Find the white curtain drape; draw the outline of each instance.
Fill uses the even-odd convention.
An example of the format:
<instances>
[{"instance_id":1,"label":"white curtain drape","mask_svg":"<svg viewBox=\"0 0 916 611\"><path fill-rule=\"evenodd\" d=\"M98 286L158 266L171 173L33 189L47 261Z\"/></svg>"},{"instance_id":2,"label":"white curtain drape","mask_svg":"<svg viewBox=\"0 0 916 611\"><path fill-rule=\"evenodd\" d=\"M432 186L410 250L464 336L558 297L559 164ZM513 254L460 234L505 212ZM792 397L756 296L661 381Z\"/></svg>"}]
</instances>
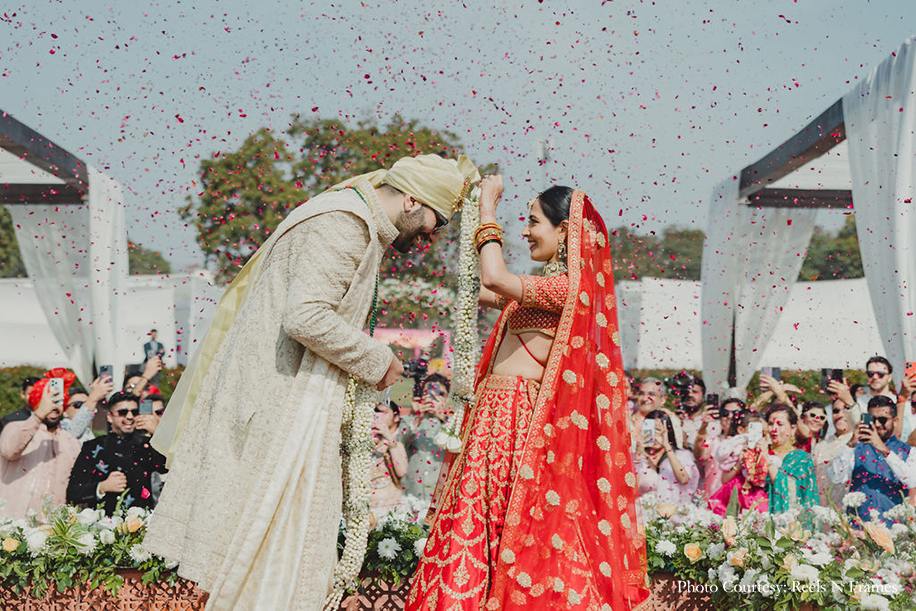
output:
<instances>
[{"instance_id":1,"label":"white curtain drape","mask_svg":"<svg viewBox=\"0 0 916 611\"><path fill-rule=\"evenodd\" d=\"M111 179L89 167L89 204L52 205L39 203L9 205L23 260L51 329L67 355L70 366L84 386L92 382L94 365L112 364L114 368L116 385L122 382L123 359L118 359L115 347L122 330L117 311L118 299L127 270L127 253L123 219L123 208L120 187Z\"/></svg>"},{"instance_id":2,"label":"white curtain drape","mask_svg":"<svg viewBox=\"0 0 916 611\"><path fill-rule=\"evenodd\" d=\"M741 268L736 302L735 333L736 387L744 389L759 366L771 364L759 362L763 352L770 340L789 297L792 286L796 283L814 229L815 209L765 208L761 209L742 204L742 217L741 238L736 244L739 248L738 263Z\"/></svg>"},{"instance_id":3,"label":"white curtain drape","mask_svg":"<svg viewBox=\"0 0 916 611\"><path fill-rule=\"evenodd\" d=\"M859 244L872 303L883 344L878 351L889 359L901 378L904 360L916 360L916 247L916 148L916 51L910 38L844 97L843 104Z\"/></svg>"},{"instance_id":4,"label":"white curtain drape","mask_svg":"<svg viewBox=\"0 0 916 611\"><path fill-rule=\"evenodd\" d=\"M792 287L796 281L814 228L814 211L778 208L756 208L746 203L738 203L738 177L732 177L719 184L713 193L710 209L710 221L703 253L702 284L702 345L704 377L707 387L722 392L727 386L733 326L734 331L736 387L744 389L760 364L760 358L775 329Z\"/></svg>"},{"instance_id":5,"label":"white curtain drape","mask_svg":"<svg viewBox=\"0 0 916 611\"><path fill-rule=\"evenodd\" d=\"M125 365L124 350L118 350L118 343L126 340L125 326L126 314L119 311L125 300L125 280L128 274L128 254L126 229L124 221L123 196L120 185L116 181L89 166L89 222L90 234L89 251L90 301L92 309L92 334L94 345L94 357L96 366L113 365L114 383L118 389L122 384Z\"/></svg>"},{"instance_id":6,"label":"white curtain drape","mask_svg":"<svg viewBox=\"0 0 916 611\"><path fill-rule=\"evenodd\" d=\"M703 249L701 277L701 300L703 377L709 391L721 394L728 385L728 377L736 292L739 268L737 259L740 249L733 241L739 231L742 214L738 201L739 185L738 177L733 176L720 183L713 192L710 204L709 222Z\"/></svg>"}]
</instances>

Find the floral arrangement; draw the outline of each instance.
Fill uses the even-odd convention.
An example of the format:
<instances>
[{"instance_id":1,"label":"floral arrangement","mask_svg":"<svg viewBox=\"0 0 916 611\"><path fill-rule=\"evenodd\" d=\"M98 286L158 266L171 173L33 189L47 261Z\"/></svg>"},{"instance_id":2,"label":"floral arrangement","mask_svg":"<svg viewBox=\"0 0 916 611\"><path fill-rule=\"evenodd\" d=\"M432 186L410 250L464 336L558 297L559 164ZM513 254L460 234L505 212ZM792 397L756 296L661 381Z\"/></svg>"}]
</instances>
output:
<instances>
[{"instance_id":1,"label":"floral arrangement","mask_svg":"<svg viewBox=\"0 0 916 611\"><path fill-rule=\"evenodd\" d=\"M351 376L348 382L342 419L342 442L341 449L343 456L342 466L344 490L343 517L347 524L346 541L334 573L332 590L326 600L324 609L330 611L337 610L346 590L355 590L365 557L371 517L370 504L369 476L372 465L373 444L371 440L371 434L376 398L375 390L366 383L358 381Z\"/></svg>"},{"instance_id":2,"label":"floral arrangement","mask_svg":"<svg viewBox=\"0 0 916 611\"><path fill-rule=\"evenodd\" d=\"M414 573L423 551L429 532L429 525L419 516L425 516L427 504L414 497L406 496L400 506L380 518L369 535L368 547L364 567L365 571L387 582L396 584L409 579Z\"/></svg>"},{"instance_id":3,"label":"floral arrangement","mask_svg":"<svg viewBox=\"0 0 916 611\"><path fill-rule=\"evenodd\" d=\"M649 523L646 529L649 573L672 572L677 580L670 583L681 592L702 592L732 608L759 610L799 608L807 602L822 608L849 609L911 609L916 588L916 507L902 504L885 513L889 526L875 513L870 521L864 523L833 508L819 507L773 515L752 510L739 514L733 506L724 518L698 506L679 508L672 504L643 501ZM853 508L864 501L853 494L843 500Z\"/></svg>"},{"instance_id":4,"label":"floral arrangement","mask_svg":"<svg viewBox=\"0 0 916 611\"><path fill-rule=\"evenodd\" d=\"M464 417L464 412L473 401L475 370L479 354L479 344L477 332L478 296L480 288L479 275L479 258L474 242L474 234L480 224L478 204L481 189L475 186L462 207L459 247L457 307L455 311L453 340L454 358L451 392L456 411L436 436L435 443L451 452L458 452L461 448L460 430Z\"/></svg>"},{"instance_id":5,"label":"floral arrangement","mask_svg":"<svg viewBox=\"0 0 916 611\"><path fill-rule=\"evenodd\" d=\"M142 584L163 580L172 585L178 580L174 565L140 547L151 512L141 508L117 509L112 517L99 510L63 506L43 509L48 521L39 521L34 511L25 519L0 518L0 584L19 592L29 586L31 596L41 599L53 584L61 593L69 587L87 582L92 589L102 588L115 597L124 580L115 571L120 568L134 568L143 572Z\"/></svg>"}]
</instances>

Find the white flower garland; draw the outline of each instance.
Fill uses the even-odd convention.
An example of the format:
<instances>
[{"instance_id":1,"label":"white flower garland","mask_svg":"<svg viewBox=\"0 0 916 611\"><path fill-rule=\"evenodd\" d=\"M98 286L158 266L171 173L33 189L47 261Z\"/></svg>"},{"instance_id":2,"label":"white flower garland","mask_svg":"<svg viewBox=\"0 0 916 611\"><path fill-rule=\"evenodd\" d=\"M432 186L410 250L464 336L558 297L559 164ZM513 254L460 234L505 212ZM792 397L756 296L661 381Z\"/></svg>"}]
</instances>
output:
<instances>
[{"instance_id":1,"label":"white flower garland","mask_svg":"<svg viewBox=\"0 0 916 611\"><path fill-rule=\"evenodd\" d=\"M348 382L342 419L342 439L344 498L344 517L346 521L346 540L342 556L335 569L333 587L325 602L324 611L336 611L346 590L355 590L366 553L370 527L369 478L374 447L370 439L376 399L375 389L351 376ZM479 223L478 203L480 191L476 186L462 205L457 304L453 341L454 357L452 381L452 394L456 407L455 413L436 437L435 443L456 453L461 449L460 429L465 410L473 400L473 384L478 355L477 317L479 286L479 260L473 238Z\"/></svg>"},{"instance_id":2,"label":"white flower garland","mask_svg":"<svg viewBox=\"0 0 916 611\"><path fill-rule=\"evenodd\" d=\"M474 243L474 234L480 223L478 203L480 194L480 187L474 187L469 197L463 203L461 215L461 228L459 246L457 307L455 312L452 344L454 351L454 360L452 372L452 397L456 408L452 417L435 437L435 443L451 452L458 452L461 448L460 431L465 411L474 400L473 387L476 367L479 356L479 343L477 329L478 297L480 288L479 275L479 256Z\"/></svg>"},{"instance_id":3,"label":"white flower garland","mask_svg":"<svg viewBox=\"0 0 916 611\"><path fill-rule=\"evenodd\" d=\"M372 464L373 445L371 441L371 434L376 396L375 388L350 376L346 392L342 420L342 465L344 488L344 517L346 521L346 540L342 556L335 569L332 592L327 596L324 611L336 611L346 590L355 590L366 553L370 525L369 476Z\"/></svg>"}]
</instances>

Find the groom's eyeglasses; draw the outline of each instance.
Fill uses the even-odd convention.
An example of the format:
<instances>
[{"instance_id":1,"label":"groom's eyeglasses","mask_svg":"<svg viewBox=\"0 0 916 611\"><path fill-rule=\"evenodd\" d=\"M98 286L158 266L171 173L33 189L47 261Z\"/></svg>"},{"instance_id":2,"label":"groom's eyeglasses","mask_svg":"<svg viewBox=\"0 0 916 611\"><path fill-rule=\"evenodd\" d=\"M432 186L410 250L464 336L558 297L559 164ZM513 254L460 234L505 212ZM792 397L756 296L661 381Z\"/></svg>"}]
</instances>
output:
<instances>
[{"instance_id":1,"label":"groom's eyeglasses","mask_svg":"<svg viewBox=\"0 0 916 611\"><path fill-rule=\"evenodd\" d=\"M448 219L447 219L434 209L430 207L434 214L436 219L436 223L434 228L431 234L437 234L443 230L449 223Z\"/></svg>"}]
</instances>

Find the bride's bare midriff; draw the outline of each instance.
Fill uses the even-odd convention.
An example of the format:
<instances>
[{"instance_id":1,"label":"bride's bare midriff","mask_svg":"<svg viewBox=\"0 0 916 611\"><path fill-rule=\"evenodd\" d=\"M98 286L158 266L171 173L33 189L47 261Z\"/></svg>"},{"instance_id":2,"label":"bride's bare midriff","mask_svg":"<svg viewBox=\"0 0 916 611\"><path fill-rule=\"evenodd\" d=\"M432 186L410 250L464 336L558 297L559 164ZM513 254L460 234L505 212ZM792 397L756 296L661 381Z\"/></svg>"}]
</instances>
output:
<instances>
[{"instance_id":1,"label":"bride's bare midriff","mask_svg":"<svg viewBox=\"0 0 916 611\"><path fill-rule=\"evenodd\" d=\"M512 334L507 332L504 336L496 356L492 370L493 375L510 376L519 376L537 381L541 381L545 368L537 361L546 362L553 342L553 338L545 334L537 332L526 332L519 335ZM521 343L520 338L524 341L528 348L538 360L532 357Z\"/></svg>"}]
</instances>

